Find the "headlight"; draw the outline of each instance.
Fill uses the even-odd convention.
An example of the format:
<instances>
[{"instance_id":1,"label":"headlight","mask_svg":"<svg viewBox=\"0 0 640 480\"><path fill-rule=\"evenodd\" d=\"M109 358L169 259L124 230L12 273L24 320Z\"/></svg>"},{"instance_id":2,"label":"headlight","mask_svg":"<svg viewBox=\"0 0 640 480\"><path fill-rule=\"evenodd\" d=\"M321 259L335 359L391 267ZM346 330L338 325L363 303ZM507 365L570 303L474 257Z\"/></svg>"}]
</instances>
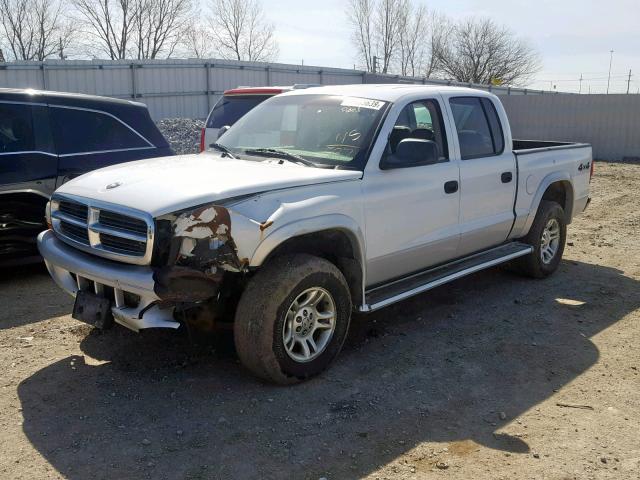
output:
<instances>
[{"instance_id":1,"label":"headlight","mask_svg":"<svg viewBox=\"0 0 640 480\"><path fill-rule=\"evenodd\" d=\"M45 218L46 224L48 229L52 230L51 211L51 203L50 201L46 203L45 212Z\"/></svg>"}]
</instances>

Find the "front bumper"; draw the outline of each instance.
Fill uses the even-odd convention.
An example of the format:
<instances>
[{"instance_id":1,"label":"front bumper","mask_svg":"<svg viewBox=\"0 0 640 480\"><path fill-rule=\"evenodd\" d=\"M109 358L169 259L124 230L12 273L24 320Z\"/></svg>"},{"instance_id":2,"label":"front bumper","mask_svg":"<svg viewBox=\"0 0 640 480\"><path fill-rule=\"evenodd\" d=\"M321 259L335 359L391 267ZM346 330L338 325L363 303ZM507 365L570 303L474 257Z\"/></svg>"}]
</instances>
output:
<instances>
[{"instance_id":1,"label":"front bumper","mask_svg":"<svg viewBox=\"0 0 640 480\"><path fill-rule=\"evenodd\" d=\"M180 324L173 319L173 308L161 308L157 303L161 300L154 292L153 270L149 267L124 264L96 257L80 251L59 240L50 229L39 234L38 239L38 248L53 279L61 288L74 296L80 290L90 290L99 295L106 295L105 286L113 289L114 304L112 311L115 321L135 331L147 328L178 328ZM128 299L132 297L138 299L133 305Z\"/></svg>"}]
</instances>

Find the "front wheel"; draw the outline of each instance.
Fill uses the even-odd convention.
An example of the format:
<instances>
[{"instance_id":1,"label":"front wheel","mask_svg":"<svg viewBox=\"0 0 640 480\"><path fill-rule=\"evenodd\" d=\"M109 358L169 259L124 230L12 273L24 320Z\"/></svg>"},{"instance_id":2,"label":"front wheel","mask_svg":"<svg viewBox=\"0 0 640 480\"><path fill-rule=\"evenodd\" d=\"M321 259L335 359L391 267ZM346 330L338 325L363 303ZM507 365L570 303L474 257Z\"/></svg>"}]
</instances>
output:
<instances>
[{"instance_id":1,"label":"front wheel","mask_svg":"<svg viewBox=\"0 0 640 480\"><path fill-rule=\"evenodd\" d=\"M343 275L332 263L312 255L298 254L277 258L265 265L251 280L242 295L235 316L234 333L236 349L243 365L259 377L272 382L284 384L293 383L315 376L324 370L339 353L346 337L351 316L351 302L349 290Z\"/></svg>"},{"instance_id":2,"label":"front wheel","mask_svg":"<svg viewBox=\"0 0 640 480\"><path fill-rule=\"evenodd\" d=\"M562 258L566 239L566 226L565 213L562 207L556 202L543 200L540 204L530 231L523 241L533 246L533 253L517 260L517 265L522 273L535 278L544 278L552 274L558 267Z\"/></svg>"}]
</instances>

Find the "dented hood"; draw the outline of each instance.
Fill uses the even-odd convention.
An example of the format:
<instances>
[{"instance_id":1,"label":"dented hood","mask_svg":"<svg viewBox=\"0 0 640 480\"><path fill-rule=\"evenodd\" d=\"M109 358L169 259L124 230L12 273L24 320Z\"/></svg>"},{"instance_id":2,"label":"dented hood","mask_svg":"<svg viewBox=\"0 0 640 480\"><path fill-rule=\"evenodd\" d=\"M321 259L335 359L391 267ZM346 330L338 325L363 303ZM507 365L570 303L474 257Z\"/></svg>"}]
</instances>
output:
<instances>
[{"instance_id":1,"label":"dented hood","mask_svg":"<svg viewBox=\"0 0 640 480\"><path fill-rule=\"evenodd\" d=\"M140 210L156 216L224 199L277 189L361 178L362 173L358 171L338 170L307 167L288 162L283 163L236 160L222 157L216 153L207 152L196 155L184 155L143 160L116 165L90 172L66 183L56 191L59 192L122 205Z\"/></svg>"}]
</instances>

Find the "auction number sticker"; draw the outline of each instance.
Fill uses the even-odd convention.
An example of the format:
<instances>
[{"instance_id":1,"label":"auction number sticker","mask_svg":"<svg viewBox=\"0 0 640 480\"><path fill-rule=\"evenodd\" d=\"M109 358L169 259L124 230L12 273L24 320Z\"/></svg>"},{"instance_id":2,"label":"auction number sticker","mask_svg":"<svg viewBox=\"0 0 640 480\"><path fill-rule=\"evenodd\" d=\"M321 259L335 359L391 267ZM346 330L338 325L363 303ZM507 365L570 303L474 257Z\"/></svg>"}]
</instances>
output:
<instances>
[{"instance_id":1,"label":"auction number sticker","mask_svg":"<svg viewBox=\"0 0 640 480\"><path fill-rule=\"evenodd\" d=\"M363 98L353 97L345 97L342 102L340 106L347 107L366 108L376 110L380 110L384 106L384 102L376 100Z\"/></svg>"}]
</instances>

